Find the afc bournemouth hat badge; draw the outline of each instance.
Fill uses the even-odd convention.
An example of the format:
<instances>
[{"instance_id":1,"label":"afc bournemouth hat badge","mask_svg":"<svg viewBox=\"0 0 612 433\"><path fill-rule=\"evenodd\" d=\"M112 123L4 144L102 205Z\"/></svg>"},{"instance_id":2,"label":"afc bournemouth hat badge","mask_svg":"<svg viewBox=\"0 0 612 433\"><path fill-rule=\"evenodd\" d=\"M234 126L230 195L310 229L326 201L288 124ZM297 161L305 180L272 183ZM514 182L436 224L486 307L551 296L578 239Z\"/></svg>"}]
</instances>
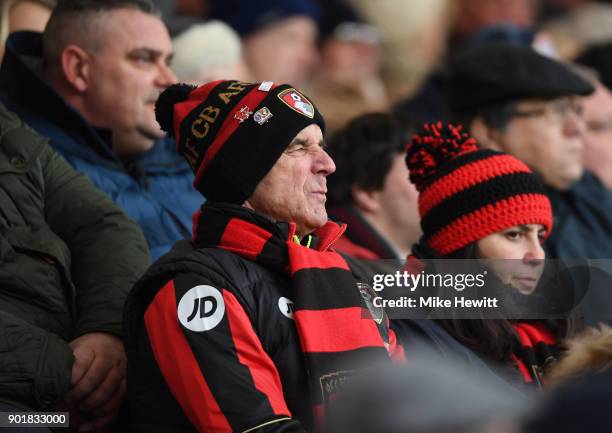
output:
<instances>
[{"instance_id":1,"label":"afc bournemouth hat badge","mask_svg":"<svg viewBox=\"0 0 612 433\"><path fill-rule=\"evenodd\" d=\"M297 112L306 116L312 119L314 116L314 107L312 103L304 96L296 90L292 88L290 88L283 91L278 94L279 99L292 109Z\"/></svg>"}]
</instances>

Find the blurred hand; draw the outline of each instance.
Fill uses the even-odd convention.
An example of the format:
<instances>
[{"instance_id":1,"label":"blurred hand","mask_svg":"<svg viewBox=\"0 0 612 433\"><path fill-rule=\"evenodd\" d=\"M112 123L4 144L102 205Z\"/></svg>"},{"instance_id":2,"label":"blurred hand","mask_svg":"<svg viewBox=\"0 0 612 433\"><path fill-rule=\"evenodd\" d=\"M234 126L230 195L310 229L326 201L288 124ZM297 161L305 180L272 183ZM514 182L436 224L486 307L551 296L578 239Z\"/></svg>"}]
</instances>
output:
<instances>
[{"instance_id":1,"label":"blurred hand","mask_svg":"<svg viewBox=\"0 0 612 433\"><path fill-rule=\"evenodd\" d=\"M75 360L72 370L72 386L66 397L66 402L70 408L71 418L71 424L81 432L103 432L115 418L125 395L127 360L122 342L119 338L105 333L96 332L83 335L73 340L70 344L74 354Z\"/></svg>"}]
</instances>

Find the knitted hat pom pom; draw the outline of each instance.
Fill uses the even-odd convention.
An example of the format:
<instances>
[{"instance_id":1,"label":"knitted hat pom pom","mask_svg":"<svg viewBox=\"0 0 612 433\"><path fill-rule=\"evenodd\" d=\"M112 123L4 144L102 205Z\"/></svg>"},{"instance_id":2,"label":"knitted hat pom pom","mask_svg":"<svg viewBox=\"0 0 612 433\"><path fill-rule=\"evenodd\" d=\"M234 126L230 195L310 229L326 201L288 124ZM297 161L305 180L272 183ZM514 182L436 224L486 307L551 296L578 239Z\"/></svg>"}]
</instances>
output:
<instances>
[{"instance_id":1,"label":"knitted hat pom pom","mask_svg":"<svg viewBox=\"0 0 612 433\"><path fill-rule=\"evenodd\" d=\"M174 84L165 89L160 95L155 105L155 111L156 119L163 131L167 132L169 136L174 136L175 132L173 126L173 121L174 105L187 100L190 94L196 87L191 85L183 84Z\"/></svg>"},{"instance_id":2,"label":"knitted hat pom pom","mask_svg":"<svg viewBox=\"0 0 612 433\"><path fill-rule=\"evenodd\" d=\"M418 191L422 191L430 177L435 174L439 167L461 154L477 150L477 145L476 140L472 138L466 133L462 131L462 126L444 125L440 122L425 124L422 130L412 138L411 142L407 145L406 163L410 173L410 180L416 187Z\"/></svg>"}]
</instances>

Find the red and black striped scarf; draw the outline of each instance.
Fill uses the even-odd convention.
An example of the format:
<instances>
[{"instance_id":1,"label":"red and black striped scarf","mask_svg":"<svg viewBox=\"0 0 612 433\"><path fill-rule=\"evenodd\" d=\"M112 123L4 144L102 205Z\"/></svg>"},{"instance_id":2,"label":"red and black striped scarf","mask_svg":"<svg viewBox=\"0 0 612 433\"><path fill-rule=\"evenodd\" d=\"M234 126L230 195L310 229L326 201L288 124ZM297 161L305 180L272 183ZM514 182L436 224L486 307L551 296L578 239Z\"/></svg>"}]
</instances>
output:
<instances>
[{"instance_id":1,"label":"red and black striped scarf","mask_svg":"<svg viewBox=\"0 0 612 433\"><path fill-rule=\"evenodd\" d=\"M512 322L512 325L518 337L518 343L513 352L513 358L517 365L524 379L528 383L533 384L541 388L545 383L543 378L544 374L550 365L556 361L559 351L556 339L553 334L544 322Z\"/></svg>"},{"instance_id":2,"label":"red and black striped scarf","mask_svg":"<svg viewBox=\"0 0 612 433\"><path fill-rule=\"evenodd\" d=\"M388 334L385 330L386 324L382 316L375 321L370 314L355 279L343 257L329 248L341 236L345 229L344 225L329 222L309 237L310 246L302 245L295 240L295 224L275 223L263 216L241 206L206 202L194 216L194 243L196 247L218 247L290 276L294 308L294 316L309 374L311 395L315 412L321 416L325 404L333 398L342 383L359 369L387 359Z\"/></svg>"}]
</instances>

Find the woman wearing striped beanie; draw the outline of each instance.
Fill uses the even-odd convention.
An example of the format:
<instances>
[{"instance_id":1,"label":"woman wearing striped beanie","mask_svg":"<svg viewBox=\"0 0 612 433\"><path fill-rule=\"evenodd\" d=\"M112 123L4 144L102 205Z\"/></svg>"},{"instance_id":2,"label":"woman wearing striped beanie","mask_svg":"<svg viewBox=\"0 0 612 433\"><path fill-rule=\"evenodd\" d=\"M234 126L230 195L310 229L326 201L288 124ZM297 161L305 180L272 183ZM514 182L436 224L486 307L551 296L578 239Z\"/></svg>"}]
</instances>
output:
<instances>
[{"instance_id":1,"label":"woman wearing striped beanie","mask_svg":"<svg viewBox=\"0 0 612 433\"><path fill-rule=\"evenodd\" d=\"M489 291L501 287L509 298L538 298L531 295L543 278L545 253L541 245L552 229L552 213L550 203L539 180L527 166L513 156L495 151L479 149L475 140L459 127L438 123L425 125L423 130L413 138L407 150L406 162L410 172L410 178L419 192L419 210L423 235L407 262L406 269L412 272L434 272L432 262L422 262L428 259L478 259L478 266L490 271L481 290ZM481 311L482 318L459 319L450 315L435 321L456 340L471 349L487 362L504 366L505 372L512 372L519 383L525 382L541 385L543 371L557 356L557 341L567 330L566 321L509 320L505 318L492 319ZM455 296L463 294L451 290ZM403 339L402 333L400 329L398 338Z\"/></svg>"}]
</instances>

